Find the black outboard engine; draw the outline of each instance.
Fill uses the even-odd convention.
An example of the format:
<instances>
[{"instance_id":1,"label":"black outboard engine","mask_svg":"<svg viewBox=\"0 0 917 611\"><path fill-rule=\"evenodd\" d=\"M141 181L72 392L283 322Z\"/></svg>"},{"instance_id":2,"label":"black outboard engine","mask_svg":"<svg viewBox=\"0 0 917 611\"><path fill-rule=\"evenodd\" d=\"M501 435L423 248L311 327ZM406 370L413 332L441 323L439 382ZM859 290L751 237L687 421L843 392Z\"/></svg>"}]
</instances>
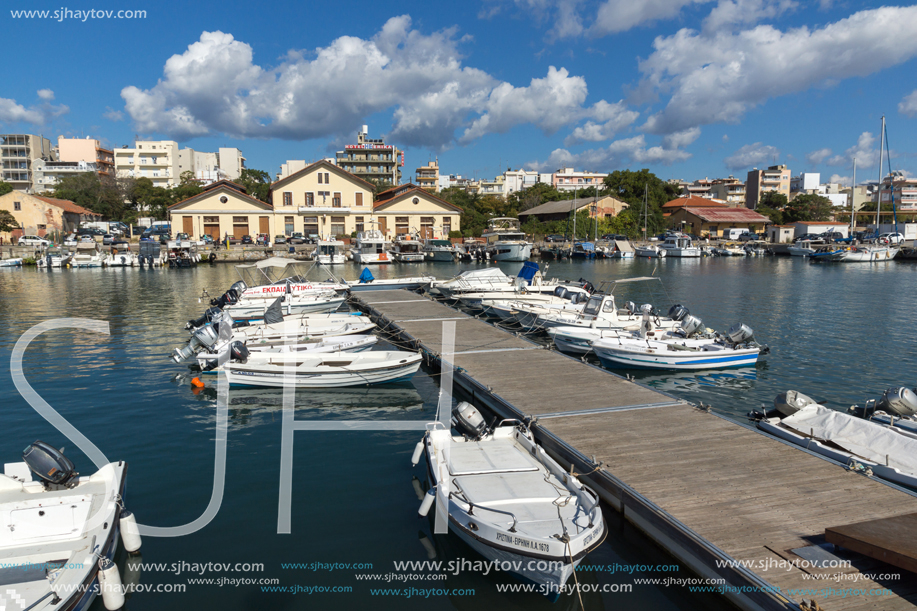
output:
<instances>
[{"instance_id":1,"label":"black outboard engine","mask_svg":"<svg viewBox=\"0 0 917 611\"><path fill-rule=\"evenodd\" d=\"M230 347L230 356L231 360L237 361L242 363L246 362L250 355L250 352L242 341L234 341Z\"/></svg>"},{"instance_id":2,"label":"black outboard engine","mask_svg":"<svg viewBox=\"0 0 917 611\"><path fill-rule=\"evenodd\" d=\"M625 310L631 315L636 314L637 310L636 304L632 301L627 301L624 305Z\"/></svg>"},{"instance_id":3,"label":"black outboard engine","mask_svg":"<svg viewBox=\"0 0 917 611\"><path fill-rule=\"evenodd\" d=\"M74 465L70 459L64 456L63 452L42 441L36 441L25 449L22 454L23 460L32 472L46 484L66 486L75 480L79 475L74 469Z\"/></svg>"},{"instance_id":4,"label":"black outboard engine","mask_svg":"<svg viewBox=\"0 0 917 611\"><path fill-rule=\"evenodd\" d=\"M589 293L592 293L596 290L593 284L581 277L577 282L581 283L581 287Z\"/></svg>"},{"instance_id":5,"label":"black outboard engine","mask_svg":"<svg viewBox=\"0 0 917 611\"><path fill-rule=\"evenodd\" d=\"M468 402L460 402L453 410L452 424L464 435L476 441L482 438L486 431L486 423L483 417L477 409Z\"/></svg>"},{"instance_id":6,"label":"black outboard engine","mask_svg":"<svg viewBox=\"0 0 917 611\"><path fill-rule=\"evenodd\" d=\"M186 330L190 330L201 327L208 323L213 322L214 319L223 314L220 309L216 307L212 307L207 309L201 317L197 319L189 320L185 326Z\"/></svg>"},{"instance_id":7,"label":"black outboard engine","mask_svg":"<svg viewBox=\"0 0 917 611\"><path fill-rule=\"evenodd\" d=\"M675 321L683 321L690 313L688 308L680 304L675 304L668 310L668 317Z\"/></svg>"},{"instance_id":8,"label":"black outboard engine","mask_svg":"<svg viewBox=\"0 0 917 611\"><path fill-rule=\"evenodd\" d=\"M230 290L235 291L237 296L240 297L244 291L248 288L246 283L241 280L234 283L230 286Z\"/></svg>"}]
</instances>

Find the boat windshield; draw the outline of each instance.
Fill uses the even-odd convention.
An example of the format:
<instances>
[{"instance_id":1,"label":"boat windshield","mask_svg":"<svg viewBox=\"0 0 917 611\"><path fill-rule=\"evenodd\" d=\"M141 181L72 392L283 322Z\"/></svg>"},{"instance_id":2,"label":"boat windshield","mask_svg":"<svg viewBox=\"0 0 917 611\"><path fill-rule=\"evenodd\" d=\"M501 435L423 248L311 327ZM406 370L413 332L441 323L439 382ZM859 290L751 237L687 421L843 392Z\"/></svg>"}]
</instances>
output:
<instances>
[{"instance_id":1,"label":"boat windshield","mask_svg":"<svg viewBox=\"0 0 917 611\"><path fill-rule=\"evenodd\" d=\"M429 246L440 247L446 247L448 248L452 246L451 241L447 240L428 240L427 243Z\"/></svg>"},{"instance_id":2,"label":"boat windshield","mask_svg":"<svg viewBox=\"0 0 917 611\"><path fill-rule=\"evenodd\" d=\"M602 297L591 297L587 303L583 310L583 315L590 316L594 316L598 314L601 305Z\"/></svg>"}]
</instances>

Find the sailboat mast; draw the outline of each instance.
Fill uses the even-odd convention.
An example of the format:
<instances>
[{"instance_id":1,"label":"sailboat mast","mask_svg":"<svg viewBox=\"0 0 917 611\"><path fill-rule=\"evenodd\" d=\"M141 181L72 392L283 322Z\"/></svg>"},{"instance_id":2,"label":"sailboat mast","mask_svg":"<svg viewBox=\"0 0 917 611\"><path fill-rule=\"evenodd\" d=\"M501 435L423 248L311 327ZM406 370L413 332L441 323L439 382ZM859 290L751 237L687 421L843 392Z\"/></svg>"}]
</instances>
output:
<instances>
[{"instance_id":1,"label":"sailboat mast","mask_svg":"<svg viewBox=\"0 0 917 611\"><path fill-rule=\"evenodd\" d=\"M851 190L851 216L849 236L852 238L855 230L855 199L856 177L856 157L853 160L853 176Z\"/></svg>"},{"instance_id":2,"label":"sailboat mast","mask_svg":"<svg viewBox=\"0 0 917 611\"><path fill-rule=\"evenodd\" d=\"M643 238L645 242L647 239L648 210L647 207L647 184L645 184L644 207L644 217Z\"/></svg>"},{"instance_id":3,"label":"sailboat mast","mask_svg":"<svg viewBox=\"0 0 917 611\"><path fill-rule=\"evenodd\" d=\"M575 244L576 238L576 228L577 206L576 208L577 190L575 186L573 205L573 241Z\"/></svg>"},{"instance_id":4,"label":"sailboat mast","mask_svg":"<svg viewBox=\"0 0 917 611\"><path fill-rule=\"evenodd\" d=\"M882 127L880 133L880 150L879 173L877 189L877 205L875 226L876 224L875 233L877 237L880 232L879 224L880 218L881 202L882 180L882 168L884 148L884 141L885 119L884 114L882 117Z\"/></svg>"}]
</instances>

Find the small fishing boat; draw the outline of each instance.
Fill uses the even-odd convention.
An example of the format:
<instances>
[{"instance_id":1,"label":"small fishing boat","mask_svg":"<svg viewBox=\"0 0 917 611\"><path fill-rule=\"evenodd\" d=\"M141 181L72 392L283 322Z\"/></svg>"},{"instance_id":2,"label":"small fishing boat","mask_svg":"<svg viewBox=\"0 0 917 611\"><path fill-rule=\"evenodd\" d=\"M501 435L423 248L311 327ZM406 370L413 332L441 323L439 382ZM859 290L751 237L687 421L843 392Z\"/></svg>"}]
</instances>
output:
<instances>
[{"instance_id":1,"label":"small fishing boat","mask_svg":"<svg viewBox=\"0 0 917 611\"><path fill-rule=\"evenodd\" d=\"M197 251L196 245L188 240L178 240L174 241L168 241L166 247L166 263L169 268L185 268L195 266L199 263L201 258Z\"/></svg>"},{"instance_id":2,"label":"small fishing boat","mask_svg":"<svg viewBox=\"0 0 917 611\"><path fill-rule=\"evenodd\" d=\"M66 267L70 264L73 257L73 253L59 248L57 249L49 249L45 252L43 257L39 258L37 262L38 267L47 268L61 268Z\"/></svg>"},{"instance_id":3,"label":"small fishing boat","mask_svg":"<svg viewBox=\"0 0 917 611\"><path fill-rule=\"evenodd\" d=\"M233 337L214 346L209 349L196 354L197 363L203 373L216 373L221 365L230 360L256 362L260 360L277 359L297 360L301 354L307 355L337 352L362 352L370 349L379 342L377 336L356 334L355 335L335 336L322 338L317 341L300 343L292 337L289 342L278 345L253 342L248 344Z\"/></svg>"},{"instance_id":4,"label":"small fishing boat","mask_svg":"<svg viewBox=\"0 0 917 611\"><path fill-rule=\"evenodd\" d=\"M21 267L23 264L23 258L10 258L8 259L0 259L0 267Z\"/></svg>"},{"instance_id":5,"label":"small fishing boat","mask_svg":"<svg viewBox=\"0 0 917 611\"><path fill-rule=\"evenodd\" d=\"M641 331L641 338L630 337L602 338L592 342L593 351L605 367L612 368L632 368L686 370L719 369L754 365L762 354L766 354L769 349L754 342L752 329L740 324L732 327L725 337L694 339L653 339Z\"/></svg>"},{"instance_id":6,"label":"small fishing boat","mask_svg":"<svg viewBox=\"0 0 917 611\"><path fill-rule=\"evenodd\" d=\"M571 258L586 259L594 259L596 256L595 244L591 242L576 242L570 255Z\"/></svg>"},{"instance_id":7,"label":"small fishing boat","mask_svg":"<svg viewBox=\"0 0 917 611\"><path fill-rule=\"evenodd\" d=\"M814 248L812 242L808 240L800 240L787 248L788 253L792 256L801 257L807 257L816 252L816 248Z\"/></svg>"},{"instance_id":8,"label":"small fishing boat","mask_svg":"<svg viewBox=\"0 0 917 611\"><path fill-rule=\"evenodd\" d=\"M556 349L564 353L582 355L592 352L592 342L605 338L632 337L639 331L639 326L635 324L624 328L609 328L573 326L552 327L546 330L553 342ZM702 327L701 321L690 314L689 309L680 304L674 304L668 312L668 318L680 323L679 329L658 330L650 329L646 332L646 336L652 339L681 339L695 334L699 331L708 331ZM690 327L690 333L686 332L686 327ZM645 324L642 320L639 325Z\"/></svg>"},{"instance_id":9,"label":"small fishing boat","mask_svg":"<svg viewBox=\"0 0 917 611\"><path fill-rule=\"evenodd\" d=\"M636 254L636 250L629 241L621 240L615 240L606 250L606 257L616 259L630 259L634 258Z\"/></svg>"},{"instance_id":10,"label":"small fishing boat","mask_svg":"<svg viewBox=\"0 0 917 611\"><path fill-rule=\"evenodd\" d=\"M315 249L312 254L312 260L317 261L323 265L342 264L346 263L345 244L332 237L328 239L319 239Z\"/></svg>"},{"instance_id":11,"label":"small fishing boat","mask_svg":"<svg viewBox=\"0 0 917 611\"><path fill-rule=\"evenodd\" d=\"M899 254L899 249L891 246L871 245L859 245L850 248L838 250L829 260L839 262L876 262L889 261L895 258Z\"/></svg>"},{"instance_id":12,"label":"small fishing boat","mask_svg":"<svg viewBox=\"0 0 917 611\"><path fill-rule=\"evenodd\" d=\"M374 278L369 268L365 268L357 281L342 281L350 292L359 292L385 290L404 289L412 291L418 290L427 286L437 278L431 276L420 276L378 279Z\"/></svg>"},{"instance_id":13,"label":"small fishing boat","mask_svg":"<svg viewBox=\"0 0 917 611\"><path fill-rule=\"evenodd\" d=\"M656 245L646 245L642 246L638 246L634 248L634 256L638 258L664 258L667 251Z\"/></svg>"},{"instance_id":14,"label":"small fishing boat","mask_svg":"<svg viewBox=\"0 0 917 611\"><path fill-rule=\"evenodd\" d=\"M335 388L399 382L408 380L419 370L422 360L421 353L401 351L371 351L358 353L296 354L298 358L292 361L285 354L244 363L230 362L224 364L223 369L231 386L285 387L289 385L299 388Z\"/></svg>"},{"instance_id":15,"label":"small fishing boat","mask_svg":"<svg viewBox=\"0 0 917 611\"><path fill-rule=\"evenodd\" d=\"M917 434L917 393L905 387L894 387L886 390L880 399L866 401L865 406L854 405L849 408L850 413L885 426L896 427Z\"/></svg>"},{"instance_id":16,"label":"small fishing boat","mask_svg":"<svg viewBox=\"0 0 917 611\"><path fill-rule=\"evenodd\" d=\"M720 246L711 248L710 251L716 256L747 256L748 253L743 249L734 244L729 243Z\"/></svg>"},{"instance_id":17,"label":"small fishing boat","mask_svg":"<svg viewBox=\"0 0 917 611\"><path fill-rule=\"evenodd\" d=\"M132 254L129 248L125 249L120 249L112 247L103 262L104 265L108 267L132 267L137 261L136 256Z\"/></svg>"},{"instance_id":18,"label":"small fishing boat","mask_svg":"<svg viewBox=\"0 0 917 611\"><path fill-rule=\"evenodd\" d=\"M777 396L774 401L776 416L770 412L758 422L758 428L774 436L846 465L850 468L862 471L868 470L878 477L913 488L917 488L917 434L903 429L886 426L824 407L805 395L794 391L788 391Z\"/></svg>"},{"instance_id":19,"label":"small fishing boat","mask_svg":"<svg viewBox=\"0 0 917 611\"><path fill-rule=\"evenodd\" d=\"M236 320L258 318L263 318L268 308L279 300L279 305L283 313L287 315L314 313L324 313L335 312L346 300L347 298L332 291L327 291L319 293L294 295L289 294L276 297L273 302L265 299L248 299L243 297L236 302L222 308Z\"/></svg>"},{"instance_id":20,"label":"small fishing boat","mask_svg":"<svg viewBox=\"0 0 917 611\"><path fill-rule=\"evenodd\" d=\"M141 541L135 517L122 507L127 465L122 461L107 464L90 476L79 476L70 460L58 449L38 440L23 451L21 463L4 463L4 473L0 477L0 515L4 516L0 549L0 580L3 590L0 600L0 608L48 611L88 609L100 591L106 609L113 610L123 607L125 598L118 571L112 561L121 538L127 552L138 552Z\"/></svg>"},{"instance_id":21,"label":"small fishing boat","mask_svg":"<svg viewBox=\"0 0 917 611\"><path fill-rule=\"evenodd\" d=\"M419 263L425 261L426 257L423 251L423 245L416 237L409 234L399 234L392 243L390 255L393 260L400 263Z\"/></svg>"},{"instance_id":22,"label":"small fishing boat","mask_svg":"<svg viewBox=\"0 0 917 611\"><path fill-rule=\"evenodd\" d=\"M693 244L691 239L686 236L681 235L677 236L668 236L659 248L666 251L668 257L689 258L696 258L702 256L701 249Z\"/></svg>"},{"instance_id":23,"label":"small fishing boat","mask_svg":"<svg viewBox=\"0 0 917 611\"><path fill-rule=\"evenodd\" d=\"M454 418L460 434L456 435L438 423L430 425L423 439L416 447L412 459L415 466L424 456L431 485L418 512L425 517L435 502L438 510L447 513L449 526L463 541L489 561L517 567L512 573L519 579L537 584L554 601L582 559L602 543L607 533L597 494L583 485L575 474L567 472L539 446L526 426L516 421L505 421L487 430L483 417L468 403L462 402L454 409Z\"/></svg>"}]
</instances>

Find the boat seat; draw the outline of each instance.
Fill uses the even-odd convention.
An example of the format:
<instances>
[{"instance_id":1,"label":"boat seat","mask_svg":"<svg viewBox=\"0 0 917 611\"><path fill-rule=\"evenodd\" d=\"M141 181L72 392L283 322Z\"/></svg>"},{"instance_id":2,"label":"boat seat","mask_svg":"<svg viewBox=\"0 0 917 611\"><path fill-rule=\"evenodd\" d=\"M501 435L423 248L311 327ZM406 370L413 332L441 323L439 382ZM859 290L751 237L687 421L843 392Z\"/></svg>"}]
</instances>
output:
<instances>
[{"instance_id":1,"label":"boat seat","mask_svg":"<svg viewBox=\"0 0 917 611\"><path fill-rule=\"evenodd\" d=\"M476 442L470 442L459 444L454 444L450 449L450 474L456 476L537 471L538 467L533 463L533 459L523 452L512 442L500 443L489 441L484 443Z\"/></svg>"}]
</instances>

